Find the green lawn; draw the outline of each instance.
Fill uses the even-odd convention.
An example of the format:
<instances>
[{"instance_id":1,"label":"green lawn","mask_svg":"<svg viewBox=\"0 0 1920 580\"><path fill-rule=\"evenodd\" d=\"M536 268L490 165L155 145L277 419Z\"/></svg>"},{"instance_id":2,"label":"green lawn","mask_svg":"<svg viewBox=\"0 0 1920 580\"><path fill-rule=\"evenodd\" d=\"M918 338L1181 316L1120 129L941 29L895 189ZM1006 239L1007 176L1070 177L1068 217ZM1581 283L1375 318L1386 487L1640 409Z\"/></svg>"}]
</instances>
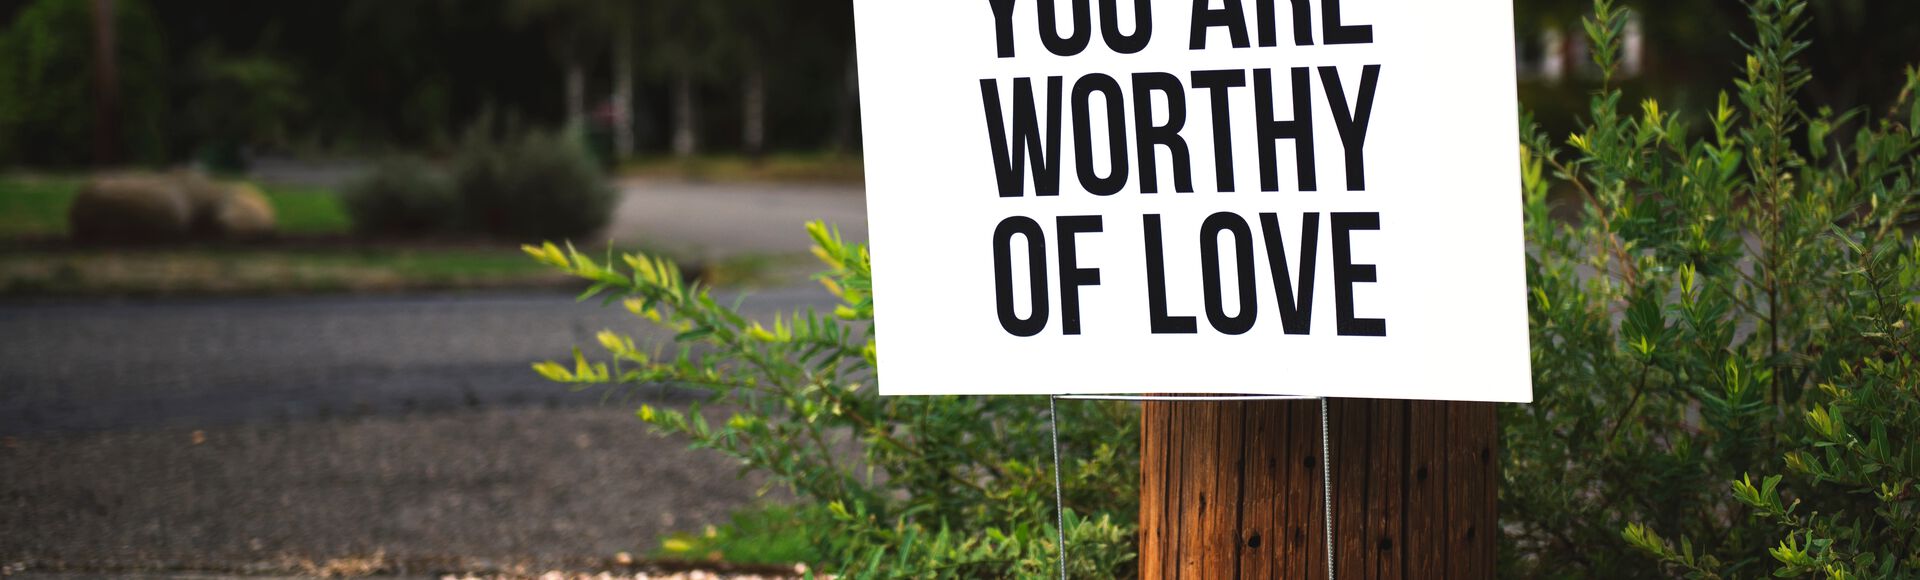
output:
<instances>
[{"instance_id":1,"label":"green lawn","mask_svg":"<svg viewBox=\"0 0 1920 580\"><path fill-rule=\"evenodd\" d=\"M67 208L83 183L83 179L71 177L0 177L0 239L28 237L57 237L67 235ZM279 232L294 235L338 234L350 231L351 223L338 197L329 191L315 188L269 186L261 188L275 209Z\"/></svg>"},{"instance_id":2,"label":"green lawn","mask_svg":"<svg viewBox=\"0 0 1920 580\"><path fill-rule=\"evenodd\" d=\"M509 245L396 244L388 246L352 245L341 240L351 232L351 222L336 194L316 188L269 186L261 188L275 209L279 233L297 238L293 245L197 243L149 247L73 248L36 244L0 253L0 296L81 296L202 294L263 294L479 288L562 285L566 280ZM0 176L0 241L25 238L58 239L68 234L67 210L85 180L74 176ZM301 244L299 238L318 238L316 244Z\"/></svg>"},{"instance_id":3,"label":"green lawn","mask_svg":"<svg viewBox=\"0 0 1920 580\"><path fill-rule=\"evenodd\" d=\"M0 296L68 296L279 294L579 286L562 275L524 255L517 246L484 240L355 242L351 237L351 224L337 195L323 189L275 186L262 188L276 210L279 233L292 238L260 243L182 243L140 247L88 247L36 241L0 252ZM0 176L0 244L17 239L57 240L67 234L67 208L84 182L82 178L67 176ZM704 265L701 279L710 285L749 286L768 283L785 262L766 256L750 256Z\"/></svg>"},{"instance_id":4,"label":"green lawn","mask_svg":"<svg viewBox=\"0 0 1920 580\"><path fill-rule=\"evenodd\" d=\"M271 186L262 188L275 210L279 232L293 235L316 234L338 234L350 232L352 225L339 196L328 190L312 188Z\"/></svg>"},{"instance_id":5,"label":"green lawn","mask_svg":"<svg viewBox=\"0 0 1920 580\"><path fill-rule=\"evenodd\" d=\"M79 187L79 180L64 178L0 178L0 238L9 238L65 235L67 228L66 214L68 205Z\"/></svg>"},{"instance_id":6,"label":"green lawn","mask_svg":"<svg viewBox=\"0 0 1920 580\"><path fill-rule=\"evenodd\" d=\"M0 296L62 296L288 294L324 292L371 292L519 287L552 287L570 284L564 276L510 248L370 248L304 249L183 246L157 249L22 250L0 253Z\"/></svg>"}]
</instances>

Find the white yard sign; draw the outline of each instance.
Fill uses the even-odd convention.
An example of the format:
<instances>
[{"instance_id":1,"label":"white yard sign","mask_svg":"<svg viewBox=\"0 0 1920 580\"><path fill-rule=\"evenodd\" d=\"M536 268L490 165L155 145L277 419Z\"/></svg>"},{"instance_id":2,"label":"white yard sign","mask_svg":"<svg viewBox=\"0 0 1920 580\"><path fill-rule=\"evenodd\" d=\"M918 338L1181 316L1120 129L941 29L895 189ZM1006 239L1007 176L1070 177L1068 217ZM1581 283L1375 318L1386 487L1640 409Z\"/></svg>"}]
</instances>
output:
<instances>
[{"instance_id":1,"label":"white yard sign","mask_svg":"<svg viewBox=\"0 0 1920 580\"><path fill-rule=\"evenodd\" d=\"M1531 400L1511 4L1500 0L855 0L882 390L886 395L1220 393L1522 402Z\"/></svg>"}]
</instances>

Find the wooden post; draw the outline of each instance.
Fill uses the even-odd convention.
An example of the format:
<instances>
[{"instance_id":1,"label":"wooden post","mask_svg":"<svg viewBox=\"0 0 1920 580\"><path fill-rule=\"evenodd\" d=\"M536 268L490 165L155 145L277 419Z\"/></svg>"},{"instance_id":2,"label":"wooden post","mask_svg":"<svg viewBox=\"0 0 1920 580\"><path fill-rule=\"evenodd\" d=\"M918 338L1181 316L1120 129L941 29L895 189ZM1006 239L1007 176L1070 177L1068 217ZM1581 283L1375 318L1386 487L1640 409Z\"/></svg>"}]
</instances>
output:
<instances>
[{"instance_id":1,"label":"wooden post","mask_svg":"<svg viewBox=\"0 0 1920 580\"><path fill-rule=\"evenodd\" d=\"M1243 402L1146 402L1143 407L1140 519L1140 562L1142 579L1292 578L1327 578L1319 401ZM1492 404L1335 399L1330 409L1337 578L1493 578L1496 563L1497 521L1496 410Z\"/></svg>"}]
</instances>

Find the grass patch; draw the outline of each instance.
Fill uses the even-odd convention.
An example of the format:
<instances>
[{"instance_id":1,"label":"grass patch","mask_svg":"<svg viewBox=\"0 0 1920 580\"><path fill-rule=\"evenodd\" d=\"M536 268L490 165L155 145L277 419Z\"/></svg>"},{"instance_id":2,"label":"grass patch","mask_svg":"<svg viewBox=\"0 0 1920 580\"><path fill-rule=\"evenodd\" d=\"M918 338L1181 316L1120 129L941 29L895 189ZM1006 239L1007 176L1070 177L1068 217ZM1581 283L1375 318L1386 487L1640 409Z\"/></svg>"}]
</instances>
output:
<instances>
[{"instance_id":1,"label":"grass patch","mask_svg":"<svg viewBox=\"0 0 1920 580\"><path fill-rule=\"evenodd\" d=\"M68 208L85 181L80 177L0 177L0 239L15 239L27 237L62 237L68 234ZM275 210L278 233L294 235L342 234L351 231L351 222L338 196L329 190L300 187L262 186L262 190Z\"/></svg>"},{"instance_id":2,"label":"grass patch","mask_svg":"<svg viewBox=\"0 0 1920 580\"><path fill-rule=\"evenodd\" d=\"M198 247L130 250L23 250L0 254L0 296L228 295L347 292L562 286L568 280L510 248L432 248L302 249Z\"/></svg>"},{"instance_id":3,"label":"grass patch","mask_svg":"<svg viewBox=\"0 0 1920 580\"><path fill-rule=\"evenodd\" d=\"M661 545L654 553L653 557L666 559L722 561L735 564L759 564L782 565L818 563L824 557L815 548L814 542L829 531L810 528L808 522L828 521L823 508L764 505L733 512L728 523L722 526L709 526L700 534L675 533L662 540Z\"/></svg>"},{"instance_id":4,"label":"grass patch","mask_svg":"<svg viewBox=\"0 0 1920 580\"><path fill-rule=\"evenodd\" d=\"M80 180L68 178L0 178L0 237L14 238L31 236L36 237L64 236L67 231L67 209L80 185Z\"/></svg>"},{"instance_id":5,"label":"grass patch","mask_svg":"<svg viewBox=\"0 0 1920 580\"><path fill-rule=\"evenodd\" d=\"M351 232L352 224L339 195L329 190L299 187L263 186L263 191L275 209L278 232L293 235L342 234Z\"/></svg>"},{"instance_id":6,"label":"grass patch","mask_svg":"<svg viewBox=\"0 0 1920 580\"><path fill-rule=\"evenodd\" d=\"M692 267L697 268L700 282L708 286L739 288L766 288L807 282L817 270L820 261L812 255L790 255L744 254L713 261L693 263ZM651 255L675 258L667 254L647 252Z\"/></svg>"},{"instance_id":7,"label":"grass patch","mask_svg":"<svg viewBox=\"0 0 1920 580\"><path fill-rule=\"evenodd\" d=\"M864 164L861 157L831 154L778 154L766 156L757 161L738 156L705 156L688 159L658 158L637 160L623 164L618 173L623 176L669 178L722 182L809 182L858 184L864 182Z\"/></svg>"}]
</instances>

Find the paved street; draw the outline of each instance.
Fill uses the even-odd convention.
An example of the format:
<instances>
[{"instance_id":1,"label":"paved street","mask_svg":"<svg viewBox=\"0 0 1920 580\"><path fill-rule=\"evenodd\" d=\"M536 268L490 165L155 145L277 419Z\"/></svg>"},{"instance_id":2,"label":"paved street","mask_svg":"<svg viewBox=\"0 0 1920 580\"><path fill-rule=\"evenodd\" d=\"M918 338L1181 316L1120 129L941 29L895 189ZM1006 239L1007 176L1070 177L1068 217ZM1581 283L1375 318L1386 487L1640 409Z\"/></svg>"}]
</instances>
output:
<instances>
[{"instance_id":1,"label":"paved street","mask_svg":"<svg viewBox=\"0 0 1920 580\"><path fill-rule=\"evenodd\" d=\"M800 184L717 184L664 180L630 179L620 183L624 196L608 235L621 244L635 243L700 259L746 255L804 254L810 243L803 225L817 219L838 227L849 242L866 242L867 234L864 194L860 186Z\"/></svg>"},{"instance_id":2,"label":"paved street","mask_svg":"<svg viewBox=\"0 0 1920 580\"><path fill-rule=\"evenodd\" d=\"M576 405L599 400L542 380L528 368L533 361L566 358L573 344L595 348L594 333L611 328L656 341L671 338L616 307L601 308L598 302L576 303L568 293L529 294L229 299L115 303L0 304L0 386L0 435L156 426L197 426L474 408ZM827 309L832 297L817 286L753 291L746 304L749 311L763 315L807 308Z\"/></svg>"}]
</instances>

